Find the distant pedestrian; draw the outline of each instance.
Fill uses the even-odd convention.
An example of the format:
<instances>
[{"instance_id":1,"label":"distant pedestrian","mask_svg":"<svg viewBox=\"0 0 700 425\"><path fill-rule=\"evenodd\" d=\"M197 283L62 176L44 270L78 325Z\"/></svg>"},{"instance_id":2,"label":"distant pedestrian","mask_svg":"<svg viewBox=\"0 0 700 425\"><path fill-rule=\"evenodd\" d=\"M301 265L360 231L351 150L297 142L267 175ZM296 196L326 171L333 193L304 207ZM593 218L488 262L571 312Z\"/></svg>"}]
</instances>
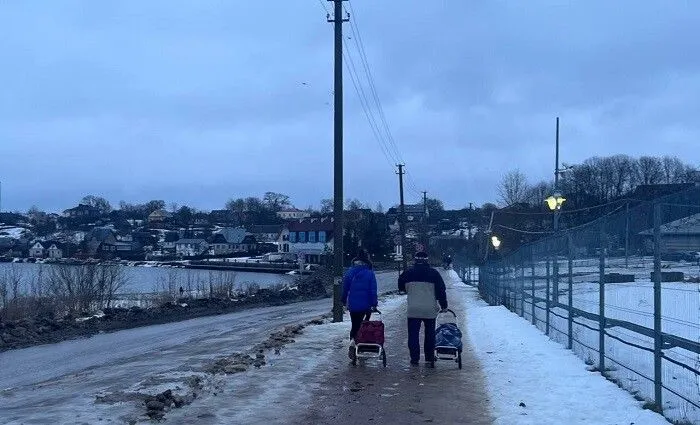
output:
<instances>
[{"instance_id":1,"label":"distant pedestrian","mask_svg":"<svg viewBox=\"0 0 700 425\"><path fill-rule=\"evenodd\" d=\"M180 294L180 298L183 298L184 294L184 288L181 286L179 289Z\"/></svg>"},{"instance_id":2,"label":"distant pedestrian","mask_svg":"<svg viewBox=\"0 0 700 425\"><path fill-rule=\"evenodd\" d=\"M376 277L368 254L364 249L360 249L357 256L352 261L352 265L343 278L343 285L342 300L344 305L350 313L351 321L349 357L354 360L355 352L355 338L359 330L363 320L369 320L373 311L375 310L378 304L377 285Z\"/></svg>"},{"instance_id":3,"label":"distant pedestrian","mask_svg":"<svg viewBox=\"0 0 700 425\"><path fill-rule=\"evenodd\" d=\"M421 324L425 325L424 334L424 354L425 360L432 368L435 360L434 352L435 342L435 320L438 312L448 308L445 284L439 272L429 265L427 252L417 252L415 256L415 264L399 276L398 285L399 291L407 294L407 312L408 344L411 365L418 365L420 358L420 349L419 336Z\"/></svg>"}]
</instances>

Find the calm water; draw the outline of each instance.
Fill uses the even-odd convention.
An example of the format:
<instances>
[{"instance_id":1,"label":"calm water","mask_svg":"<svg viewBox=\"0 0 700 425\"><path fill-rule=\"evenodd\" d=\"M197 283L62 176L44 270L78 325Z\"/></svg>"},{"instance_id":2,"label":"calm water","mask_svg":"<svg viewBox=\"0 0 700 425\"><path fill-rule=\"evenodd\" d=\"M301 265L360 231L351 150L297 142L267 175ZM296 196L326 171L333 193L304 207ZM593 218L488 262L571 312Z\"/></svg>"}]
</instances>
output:
<instances>
[{"instance_id":1,"label":"calm water","mask_svg":"<svg viewBox=\"0 0 700 425\"><path fill-rule=\"evenodd\" d=\"M124 272L128 283L119 293L137 293L160 292L170 287L176 289L182 286L186 290L191 291L210 286L208 282L235 282L236 287L256 284L263 288L275 285L292 283L294 277L287 275L231 271L216 271L173 268L145 267L130 267L124 266ZM21 277L22 287L29 288L42 276L45 280L51 272L51 268L56 266L45 264L21 263L0 263L0 278L12 274L12 267Z\"/></svg>"}]
</instances>

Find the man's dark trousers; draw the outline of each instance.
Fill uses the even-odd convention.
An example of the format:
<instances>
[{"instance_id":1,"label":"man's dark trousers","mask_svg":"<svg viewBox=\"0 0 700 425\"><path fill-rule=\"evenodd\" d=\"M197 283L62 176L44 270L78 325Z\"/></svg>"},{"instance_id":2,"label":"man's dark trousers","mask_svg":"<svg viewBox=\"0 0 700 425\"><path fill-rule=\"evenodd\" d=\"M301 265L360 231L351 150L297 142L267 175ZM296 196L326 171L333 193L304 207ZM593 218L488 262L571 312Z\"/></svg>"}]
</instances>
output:
<instances>
[{"instance_id":1,"label":"man's dark trousers","mask_svg":"<svg viewBox=\"0 0 700 425\"><path fill-rule=\"evenodd\" d=\"M409 318L407 319L408 327L408 347L409 349L411 362L416 363L420 360L420 351L419 334L422 322L425 326L424 335L424 349L425 361L434 361L435 337L435 319Z\"/></svg>"}]
</instances>

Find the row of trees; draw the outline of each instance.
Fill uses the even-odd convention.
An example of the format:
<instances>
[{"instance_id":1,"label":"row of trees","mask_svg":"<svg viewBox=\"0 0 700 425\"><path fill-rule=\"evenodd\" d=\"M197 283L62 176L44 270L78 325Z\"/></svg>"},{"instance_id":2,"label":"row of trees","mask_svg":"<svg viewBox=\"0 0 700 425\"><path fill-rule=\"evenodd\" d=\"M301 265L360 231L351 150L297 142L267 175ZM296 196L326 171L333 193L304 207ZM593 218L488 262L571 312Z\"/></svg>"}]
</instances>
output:
<instances>
[{"instance_id":1,"label":"row of trees","mask_svg":"<svg viewBox=\"0 0 700 425\"><path fill-rule=\"evenodd\" d=\"M696 181L697 168L673 156L655 157L646 155L636 159L625 154L606 157L592 157L579 164L562 166L567 171L561 172L558 189L569 196L576 196L579 204L600 204L629 195L638 185L687 183ZM536 206L541 205L544 198L554 191L553 181L543 181L530 185L526 176L517 169L507 173L502 179L498 188L499 201L503 207L521 203L526 203Z\"/></svg>"},{"instance_id":2,"label":"row of trees","mask_svg":"<svg viewBox=\"0 0 700 425\"><path fill-rule=\"evenodd\" d=\"M19 266L11 265L0 274L0 319L14 319L32 316L38 314L47 314L53 316L58 316L66 313L77 314L89 313L112 305L116 294L129 283L123 266L115 265L54 265L46 269L40 268L36 274L26 275Z\"/></svg>"}]
</instances>

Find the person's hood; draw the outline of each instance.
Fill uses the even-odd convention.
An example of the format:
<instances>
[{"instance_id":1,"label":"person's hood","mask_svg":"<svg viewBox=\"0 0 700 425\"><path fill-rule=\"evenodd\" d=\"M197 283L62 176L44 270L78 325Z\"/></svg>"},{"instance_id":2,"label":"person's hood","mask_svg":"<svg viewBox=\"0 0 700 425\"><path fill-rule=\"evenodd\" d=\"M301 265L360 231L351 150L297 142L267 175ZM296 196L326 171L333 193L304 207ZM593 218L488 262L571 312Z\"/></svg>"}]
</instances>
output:
<instances>
[{"instance_id":1,"label":"person's hood","mask_svg":"<svg viewBox=\"0 0 700 425\"><path fill-rule=\"evenodd\" d=\"M363 266L368 268L372 268L372 264L370 262L361 260L357 258L354 258L352 261L352 265L357 267L361 267Z\"/></svg>"}]
</instances>

